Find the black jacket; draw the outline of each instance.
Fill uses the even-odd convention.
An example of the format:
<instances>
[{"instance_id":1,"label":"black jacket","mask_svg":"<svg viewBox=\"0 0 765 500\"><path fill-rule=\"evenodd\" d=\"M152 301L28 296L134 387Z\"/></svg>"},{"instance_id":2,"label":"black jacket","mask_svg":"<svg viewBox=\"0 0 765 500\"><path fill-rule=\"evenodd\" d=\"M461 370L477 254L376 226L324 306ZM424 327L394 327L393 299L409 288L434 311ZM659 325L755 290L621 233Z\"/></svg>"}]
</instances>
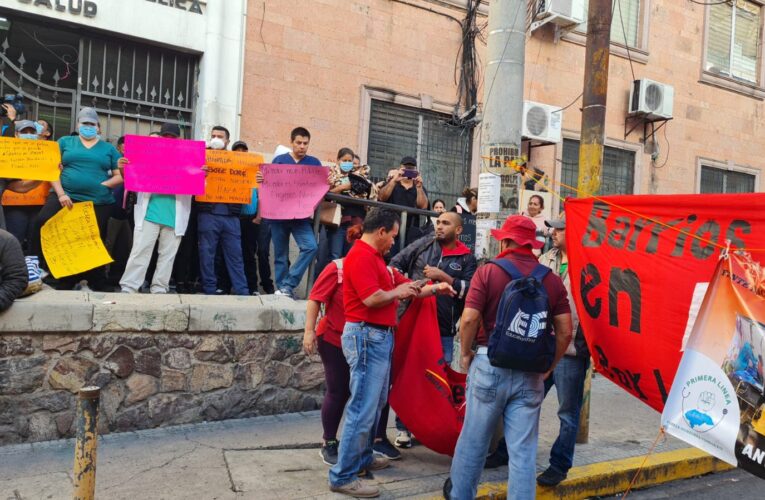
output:
<instances>
[{"instance_id":1,"label":"black jacket","mask_svg":"<svg viewBox=\"0 0 765 500\"><path fill-rule=\"evenodd\" d=\"M0 230L0 311L4 311L10 307L15 299L21 295L25 290L28 284L28 275L26 263L20 244L16 238L10 233L4 230Z\"/></svg>"},{"instance_id":2,"label":"black jacket","mask_svg":"<svg viewBox=\"0 0 765 500\"><path fill-rule=\"evenodd\" d=\"M465 298L469 289L470 282L477 268L477 263L475 257L465 245L458 241L457 248L444 255L441 247L432 234L419 239L406 247L391 260L390 265L403 273L407 273L410 279L415 280L424 279L424 266L429 265L441 269L454 279L453 287L457 293L456 297L442 296L437 296L437 306L439 325L441 336L450 337L456 335L456 325L463 311Z\"/></svg>"}]
</instances>

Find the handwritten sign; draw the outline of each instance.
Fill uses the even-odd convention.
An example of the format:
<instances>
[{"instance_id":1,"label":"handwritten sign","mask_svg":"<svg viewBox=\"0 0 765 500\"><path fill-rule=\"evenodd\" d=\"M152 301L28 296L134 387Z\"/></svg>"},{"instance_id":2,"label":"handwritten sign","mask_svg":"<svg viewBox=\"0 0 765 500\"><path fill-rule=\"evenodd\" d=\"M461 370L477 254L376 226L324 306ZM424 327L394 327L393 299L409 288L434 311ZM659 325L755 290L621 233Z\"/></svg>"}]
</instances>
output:
<instances>
[{"instance_id":1,"label":"handwritten sign","mask_svg":"<svg viewBox=\"0 0 765 500\"><path fill-rule=\"evenodd\" d=\"M93 202L82 202L74 204L72 209L63 208L43 225L41 232L41 238L42 250L50 270L54 277L58 278L78 274L113 262L101 239L94 209Z\"/></svg>"},{"instance_id":2,"label":"handwritten sign","mask_svg":"<svg viewBox=\"0 0 765 500\"><path fill-rule=\"evenodd\" d=\"M43 182L36 188L26 193L18 193L8 190L5 191L2 198L2 206L29 206L44 205L50 191L51 185L47 182Z\"/></svg>"},{"instance_id":3,"label":"handwritten sign","mask_svg":"<svg viewBox=\"0 0 765 500\"><path fill-rule=\"evenodd\" d=\"M128 135L125 139L125 156L130 162L125 168L125 189L129 191L163 194L198 195L204 194L205 173L202 169L205 163L205 142L196 141Z\"/></svg>"},{"instance_id":4,"label":"handwritten sign","mask_svg":"<svg viewBox=\"0 0 765 500\"><path fill-rule=\"evenodd\" d=\"M51 141L35 140L0 137L0 177L5 178L31 180L40 180L49 181L58 180L60 176L60 169L61 157L58 143Z\"/></svg>"},{"instance_id":5,"label":"handwritten sign","mask_svg":"<svg viewBox=\"0 0 765 500\"><path fill-rule=\"evenodd\" d=\"M259 193L260 213L263 218L282 220L307 218L312 216L316 207L328 190L328 168L319 166L301 165L282 165L266 164L261 166L263 180Z\"/></svg>"},{"instance_id":6,"label":"handwritten sign","mask_svg":"<svg viewBox=\"0 0 765 500\"><path fill-rule=\"evenodd\" d=\"M250 204L252 196L252 189L258 186L255 176L264 160L261 155L241 152L233 152L221 150L207 150L206 163L208 167L204 195L195 197L197 201L212 203L227 203Z\"/></svg>"}]
</instances>

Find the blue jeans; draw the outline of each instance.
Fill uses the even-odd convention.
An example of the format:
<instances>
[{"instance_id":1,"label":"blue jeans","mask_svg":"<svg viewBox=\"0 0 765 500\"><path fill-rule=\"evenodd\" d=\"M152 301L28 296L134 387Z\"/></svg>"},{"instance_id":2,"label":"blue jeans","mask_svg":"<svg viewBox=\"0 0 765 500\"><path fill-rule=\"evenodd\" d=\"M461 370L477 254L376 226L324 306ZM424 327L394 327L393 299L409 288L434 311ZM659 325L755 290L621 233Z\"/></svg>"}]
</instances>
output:
<instances>
[{"instance_id":1,"label":"blue jeans","mask_svg":"<svg viewBox=\"0 0 765 500\"><path fill-rule=\"evenodd\" d=\"M215 268L215 258L219 242L222 246L223 256L235 295L249 295L244 269L241 246L241 233L239 220L237 216L225 215L219 215L203 212L198 215L199 251L200 273L202 281L202 289L205 294L216 294L218 280Z\"/></svg>"},{"instance_id":2,"label":"blue jeans","mask_svg":"<svg viewBox=\"0 0 765 500\"><path fill-rule=\"evenodd\" d=\"M293 220L268 220L271 231L271 237L274 249L274 261L276 288L293 291L299 284L303 276L316 254L318 249L310 219L297 219ZM288 261L289 253L289 237L291 233L296 242L300 251L298 258L290 268Z\"/></svg>"},{"instance_id":3,"label":"blue jeans","mask_svg":"<svg viewBox=\"0 0 765 500\"><path fill-rule=\"evenodd\" d=\"M555 385L559 403L558 415L560 422L560 428L559 435L553 445L550 455L550 467L561 473L566 474L573 464L576 437L578 430L579 419L583 398L583 391L585 378L589 363L589 358L579 358L571 356L564 356L555 368L552 375L545 382L545 396L553 384Z\"/></svg>"},{"instance_id":4,"label":"blue jeans","mask_svg":"<svg viewBox=\"0 0 765 500\"><path fill-rule=\"evenodd\" d=\"M452 485L450 498L458 500L472 500L475 496L492 436L501 417L504 421L504 432L509 456L508 479L508 500L534 499L536 491L536 458L539 418L544 389L542 374L494 367L490 363L486 354L477 354L472 362L468 375L466 414L463 427L457 443L450 474Z\"/></svg>"},{"instance_id":5,"label":"blue jeans","mask_svg":"<svg viewBox=\"0 0 765 500\"><path fill-rule=\"evenodd\" d=\"M391 359L393 348L393 330L382 330L363 323L346 322L342 338L343 353L349 365L350 373L350 389L351 395L345 409L345 420L338 453L338 462L329 470L329 481L332 486L338 487L353 482L358 472L369 466L373 460L373 442L375 434L375 427L388 396Z\"/></svg>"},{"instance_id":6,"label":"blue jeans","mask_svg":"<svg viewBox=\"0 0 765 500\"><path fill-rule=\"evenodd\" d=\"M336 228L323 227L319 245L317 266L315 272L315 278L317 278L324 268L332 261L345 256L347 252L346 234L350 224L346 223Z\"/></svg>"}]
</instances>

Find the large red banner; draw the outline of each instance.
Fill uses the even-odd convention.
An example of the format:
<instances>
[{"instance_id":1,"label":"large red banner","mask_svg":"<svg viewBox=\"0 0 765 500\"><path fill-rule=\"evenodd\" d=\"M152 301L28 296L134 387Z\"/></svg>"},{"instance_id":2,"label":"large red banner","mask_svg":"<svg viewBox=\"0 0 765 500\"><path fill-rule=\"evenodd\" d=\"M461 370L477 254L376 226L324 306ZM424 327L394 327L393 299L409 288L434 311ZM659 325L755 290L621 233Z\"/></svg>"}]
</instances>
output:
<instances>
[{"instance_id":1,"label":"large red banner","mask_svg":"<svg viewBox=\"0 0 765 500\"><path fill-rule=\"evenodd\" d=\"M723 247L729 240L731 249L747 248L756 261L765 259L765 194L737 194L733 195L654 195L572 199L566 202L567 237L571 282L578 314L597 370L659 412L663 409L682 354L683 340L690 332L689 315L698 309Z\"/></svg>"}]
</instances>

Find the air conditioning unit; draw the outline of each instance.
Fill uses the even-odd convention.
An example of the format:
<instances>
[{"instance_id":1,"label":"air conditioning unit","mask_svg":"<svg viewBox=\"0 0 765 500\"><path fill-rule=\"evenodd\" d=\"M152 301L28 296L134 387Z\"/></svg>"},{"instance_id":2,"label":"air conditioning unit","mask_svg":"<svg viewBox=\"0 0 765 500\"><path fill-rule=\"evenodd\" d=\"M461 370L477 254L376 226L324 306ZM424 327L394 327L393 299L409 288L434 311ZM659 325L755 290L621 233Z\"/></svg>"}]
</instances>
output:
<instances>
[{"instance_id":1,"label":"air conditioning unit","mask_svg":"<svg viewBox=\"0 0 765 500\"><path fill-rule=\"evenodd\" d=\"M558 25L567 26L580 24L586 21L585 14L585 0L538 0L537 11L535 18L536 21L551 22Z\"/></svg>"},{"instance_id":2,"label":"air conditioning unit","mask_svg":"<svg viewBox=\"0 0 765 500\"><path fill-rule=\"evenodd\" d=\"M641 116L651 119L669 119L673 117L673 110L674 90L672 86L647 79L634 80L630 94L628 115L633 116Z\"/></svg>"},{"instance_id":3,"label":"air conditioning unit","mask_svg":"<svg viewBox=\"0 0 765 500\"><path fill-rule=\"evenodd\" d=\"M559 107L528 101L524 101L524 105L522 127L522 134L524 139L549 143L560 143L562 139L562 111Z\"/></svg>"}]
</instances>

